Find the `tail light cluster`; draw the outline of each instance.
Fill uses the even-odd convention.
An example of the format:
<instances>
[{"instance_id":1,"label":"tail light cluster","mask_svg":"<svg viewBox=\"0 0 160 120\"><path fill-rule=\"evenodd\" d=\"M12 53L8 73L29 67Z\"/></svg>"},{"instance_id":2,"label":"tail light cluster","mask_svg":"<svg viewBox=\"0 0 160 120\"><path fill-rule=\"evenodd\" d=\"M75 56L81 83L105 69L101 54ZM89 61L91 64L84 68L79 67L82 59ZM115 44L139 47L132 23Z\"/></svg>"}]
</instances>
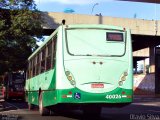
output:
<instances>
[{"instance_id":1,"label":"tail light cluster","mask_svg":"<svg viewBox=\"0 0 160 120\"><path fill-rule=\"evenodd\" d=\"M121 77L119 81L119 86L122 86L124 82L124 80L125 82L128 75L128 72L124 72Z\"/></svg>"},{"instance_id":2,"label":"tail light cluster","mask_svg":"<svg viewBox=\"0 0 160 120\"><path fill-rule=\"evenodd\" d=\"M69 71L65 71L66 76L72 86L73 84L74 88L76 86L76 82L74 78L72 73Z\"/></svg>"}]
</instances>

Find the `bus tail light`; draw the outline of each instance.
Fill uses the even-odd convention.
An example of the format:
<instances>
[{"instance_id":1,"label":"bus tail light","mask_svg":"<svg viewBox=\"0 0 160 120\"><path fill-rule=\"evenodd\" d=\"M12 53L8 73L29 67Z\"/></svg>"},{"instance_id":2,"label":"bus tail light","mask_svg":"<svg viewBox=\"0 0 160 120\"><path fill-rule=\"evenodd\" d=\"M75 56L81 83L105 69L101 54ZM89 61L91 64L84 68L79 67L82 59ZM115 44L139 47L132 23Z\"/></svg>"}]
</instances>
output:
<instances>
[{"instance_id":1,"label":"bus tail light","mask_svg":"<svg viewBox=\"0 0 160 120\"><path fill-rule=\"evenodd\" d=\"M122 86L124 81L125 81L127 76L128 76L128 72L124 72L121 76L119 83L119 86Z\"/></svg>"},{"instance_id":2,"label":"bus tail light","mask_svg":"<svg viewBox=\"0 0 160 120\"><path fill-rule=\"evenodd\" d=\"M71 72L67 71L65 72L66 76L69 76L71 74L69 73Z\"/></svg>"},{"instance_id":3,"label":"bus tail light","mask_svg":"<svg viewBox=\"0 0 160 120\"><path fill-rule=\"evenodd\" d=\"M132 96L131 95L127 95L127 98L132 98Z\"/></svg>"},{"instance_id":4,"label":"bus tail light","mask_svg":"<svg viewBox=\"0 0 160 120\"><path fill-rule=\"evenodd\" d=\"M67 78L70 82L72 80L72 76L67 76Z\"/></svg>"},{"instance_id":5,"label":"bus tail light","mask_svg":"<svg viewBox=\"0 0 160 120\"><path fill-rule=\"evenodd\" d=\"M67 79L71 82L69 83L75 87L76 86L76 82L74 78L72 73L69 71L65 71L65 73L67 77Z\"/></svg>"},{"instance_id":6,"label":"bus tail light","mask_svg":"<svg viewBox=\"0 0 160 120\"><path fill-rule=\"evenodd\" d=\"M119 81L119 86L122 86L123 85L123 81Z\"/></svg>"}]
</instances>

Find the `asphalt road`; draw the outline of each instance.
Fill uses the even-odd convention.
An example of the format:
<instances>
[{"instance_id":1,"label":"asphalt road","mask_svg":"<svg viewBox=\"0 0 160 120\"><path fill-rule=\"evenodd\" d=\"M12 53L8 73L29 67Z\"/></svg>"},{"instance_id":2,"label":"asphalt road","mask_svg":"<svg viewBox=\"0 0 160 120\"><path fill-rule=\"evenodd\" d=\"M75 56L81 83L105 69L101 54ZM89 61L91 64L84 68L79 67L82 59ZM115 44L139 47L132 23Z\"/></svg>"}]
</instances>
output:
<instances>
[{"instance_id":1,"label":"asphalt road","mask_svg":"<svg viewBox=\"0 0 160 120\"><path fill-rule=\"evenodd\" d=\"M108 108L104 107L102 110L101 117L97 120L160 120L160 98L135 98L134 102L130 105L122 108ZM29 111L27 108L27 103L20 101L14 101L13 99L13 101L5 103L6 108L3 109L1 105L0 108L0 120L89 120L87 119L92 120L97 119L91 116L83 116L83 115L82 111L78 110L71 111L65 110L63 112L56 114L52 114L49 116L40 116L38 110L38 108L33 109L35 110Z\"/></svg>"}]
</instances>

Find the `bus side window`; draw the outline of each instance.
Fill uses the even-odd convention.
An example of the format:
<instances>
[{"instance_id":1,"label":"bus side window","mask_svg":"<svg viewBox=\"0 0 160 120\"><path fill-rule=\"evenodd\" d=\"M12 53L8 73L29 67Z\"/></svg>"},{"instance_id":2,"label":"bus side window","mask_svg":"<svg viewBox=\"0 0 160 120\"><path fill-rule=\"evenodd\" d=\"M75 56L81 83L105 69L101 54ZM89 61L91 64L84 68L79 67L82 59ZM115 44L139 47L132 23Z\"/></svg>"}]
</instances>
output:
<instances>
[{"instance_id":1,"label":"bus side window","mask_svg":"<svg viewBox=\"0 0 160 120\"><path fill-rule=\"evenodd\" d=\"M45 70L45 60L46 54L46 50L47 49L43 48L41 54L41 72L42 74Z\"/></svg>"},{"instance_id":2,"label":"bus side window","mask_svg":"<svg viewBox=\"0 0 160 120\"><path fill-rule=\"evenodd\" d=\"M37 63L37 56L36 54L34 61L34 70L35 68L34 76L38 75L37 74L36 68L37 66L36 67Z\"/></svg>"},{"instance_id":3,"label":"bus side window","mask_svg":"<svg viewBox=\"0 0 160 120\"><path fill-rule=\"evenodd\" d=\"M51 62L52 48L52 42L50 42L47 46L47 57L46 66L46 70L50 70L52 66L50 65L52 65Z\"/></svg>"},{"instance_id":4,"label":"bus side window","mask_svg":"<svg viewBox=\"0 0 160 120\"><path fill-rule=\"evenodd\" d=\"M40 63L40 53L37 54L36 69L36 75L39 75Z\"/></svg>"},{"instance_id":5,"label":"bus side window","mask_svg":"<svg viewBox=\"0 0 160 120\"><path fill-rule=\"evenodd\" d=\"M32 61L30 59L29 64L29 78L33 77L32 76Z\"/></svg>"},{"instance_id":6,"label":"bus side window","mask_svg":"<svg viewBox=\"0 0 160 120\"><path fill-rule=\"evenodd\" d=\"M33 77L33 60L31 58L30 65L30 78Z\"/></svg>"},{"instance_id":7,"label":"bus side window","mask_svg":"<svg viewBox=\"0 0 160 120\"><path fill-rule=\"evenodd\" d=\"M52 44L53 48L52 46L52 52L53 50L52 55L52 60L53 66L52 67L56 66L55 65L56 59L56 48L57 38L57 34L56 37L55 35L53 39L52 37L52 42L53 40Z\"/></svg>"},{"instance_id":8,"label":"bus side window","mask_svg":"<svg viewBox=\"0 0 160 120\"><path fill-rule=\"evenodd\" d=\"M36 62L35 64L36 58L35 56L33 59L33 78L35 75L36 70L35 66Z\"/></svg>"}]
</instances>

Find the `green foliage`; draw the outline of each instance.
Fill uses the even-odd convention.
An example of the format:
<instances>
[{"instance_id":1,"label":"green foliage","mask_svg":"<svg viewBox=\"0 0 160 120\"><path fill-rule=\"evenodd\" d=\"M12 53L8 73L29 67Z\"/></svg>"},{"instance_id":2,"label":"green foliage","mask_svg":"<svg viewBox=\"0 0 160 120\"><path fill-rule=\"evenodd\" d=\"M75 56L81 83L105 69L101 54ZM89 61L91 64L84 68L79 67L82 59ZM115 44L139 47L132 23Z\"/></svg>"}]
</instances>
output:
<instances>
[{"instance_id":1,"label":"green foliage","mask_svg":"<svg viewBox=\"0 0 160 120\"><path fill-rule=\"evenodd\" d=\"M35 10L36 8L36 3L35 5L34 0L0 0L0 7L4 9L4 8L7 9L11 9L9 10L14 9L14 10L17 9L26 9Z\"/></svg>"},{"instance_id":2,"label":"green foliage","mask_svg":"<svg viewBox=\"0 0 160 120\"><path fill-rule=\"evenodd\" d=\"M10 2L8 3L7 4L6 0L0 0L0 49L0 74L3 74L4 72L12 70L13 71L21 69L26 69L27 59L28 57L37 46L36 43L36 39L33 37L41 37L42 29L41 25L42 21L40 12L35 9L35 7L33 11L33 5L35 6L32 0L16 0L16 4L14 0L7 0ZM21 6L22 7L17 7L17 6ZM12 9L15 8L17 9Z\"/></svg>"}]
</instances>

